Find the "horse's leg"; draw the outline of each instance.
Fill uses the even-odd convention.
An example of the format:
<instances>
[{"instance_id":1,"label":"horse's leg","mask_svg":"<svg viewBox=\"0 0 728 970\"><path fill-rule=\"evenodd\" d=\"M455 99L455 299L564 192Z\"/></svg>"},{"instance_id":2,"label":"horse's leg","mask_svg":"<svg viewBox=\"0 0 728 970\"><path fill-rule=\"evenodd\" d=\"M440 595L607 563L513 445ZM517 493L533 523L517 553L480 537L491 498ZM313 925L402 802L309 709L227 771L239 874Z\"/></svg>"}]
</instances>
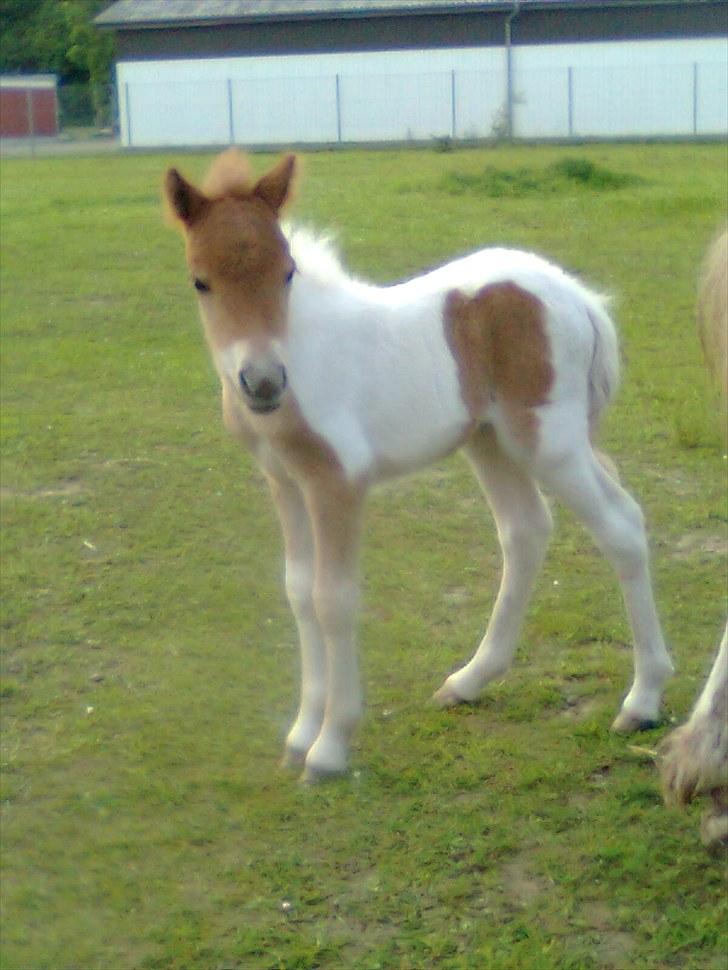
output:
<instances>
[{"instance_id":1,"label":"horse's leg","mask_svg":"<svg viewBox=\"0 0 728 970\"><path fill-rule=\"evenodd\" d=\"M632 686L613 725L614 730L624 733L654 724L658 719L663 685L673 669L663 638L654 601L649 566L648 546L641 509L631 497L607 472L595 455L587 438L580 443L578 436L564 449L564 421L558 424L559 445L550 455L548 447L542 448L535 463L535 469L546 486L573 511L591 533L599 548L611 563L618 576L633 635L635 675ZM559 417L554 415L555 428Z\"/></svg>"},{"instance_id":2,"label":"horse's leg","mask_svg":"<svg viewBox=\"0 0 728 970\"><path fill-rule=\"evenodd\" d=\"M314 610L325 641L327 668L325 710L320 733L306 756L304 779L311 782L323 776L343 773L347 769L349 741L362 716L362 695L356 653L356 615L359 595L358 560L364 491L353 486L332 472L319 474L306 488L306 502L313 529L315 552Z\"/></svg>"},{"instance_id":3,"label":"horse's leg","mask_svg":"<svg viewBox=\"0 0 728 970\"><path fill-rule=\"evenodd\" d=\"M723 833L719 838L728 839L728 624L726 624L718 654L704 688L687 722L670 733L662 742L659 750L664 793L667 802L682 805L690 802L695 794L713 792L717 812L722 820Z\"/></svg>"},{"instance_id":4,"label":"horse's leg","mask_svg":"<svg viewBox=\"0 0 728 970\"><path fill-rule=\"evenodd\" d=\"M504 673L510 667L526 607L538 572L543 560L551 531L551 514L534 480L502 450L492 429L482 430L464 449L481 484L493 513L503 554L503 568L499 592L487 630L475 654L466 666L449 676L435 696L436 701L444 706L474 699L485 684Z\"/></svg>"},{"instance_id":5,"label":"horse's leg","mask_svg":"<svg viewBox=\"0 0 728 970\"><path fill-rule=\"evenodd\" d=\"M298 714L287 736L285 762L302 764L309 749L319 734L324 715L326 684L326 659L324 639L315 612L313 594L315 573L313 536L308 513L300 488L292 479L283 474L268 478L281 523L285 548L285 580L287 596L297 625L300 644L301 668L301 690Z\"/></svg>"}]
</instances>

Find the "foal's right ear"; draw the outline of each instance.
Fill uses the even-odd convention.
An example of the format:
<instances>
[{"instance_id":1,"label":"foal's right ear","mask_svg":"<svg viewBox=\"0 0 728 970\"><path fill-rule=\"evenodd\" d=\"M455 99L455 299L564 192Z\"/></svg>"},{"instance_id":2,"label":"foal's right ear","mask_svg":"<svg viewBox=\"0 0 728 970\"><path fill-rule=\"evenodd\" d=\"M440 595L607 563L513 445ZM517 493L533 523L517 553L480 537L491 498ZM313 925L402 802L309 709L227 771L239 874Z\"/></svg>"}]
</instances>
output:
<instances>
[{"instance_id":1,"label":"foal's right ear","mask_svg":"<svg viewBox=\"0 0 728 970\"><path fill-rule=\"evenodd\" d=\"M181 221L188 227L198 220L209 204L209 201L205 195L184 179L174 167L167 171L164 183L164 194L172 216Z\"/></svg>"}]
</instances>

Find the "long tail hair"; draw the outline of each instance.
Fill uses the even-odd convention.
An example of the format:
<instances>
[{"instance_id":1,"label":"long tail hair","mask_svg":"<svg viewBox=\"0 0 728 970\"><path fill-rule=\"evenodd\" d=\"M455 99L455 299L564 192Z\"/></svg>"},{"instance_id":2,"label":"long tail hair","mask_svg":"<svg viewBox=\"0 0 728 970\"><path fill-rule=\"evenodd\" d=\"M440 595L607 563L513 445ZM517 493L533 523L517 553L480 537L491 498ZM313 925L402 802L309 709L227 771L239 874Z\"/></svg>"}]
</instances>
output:
<instances>
[{"instance_id":1,"label":"long tail hair","mask_svg":"<svg viewBox=\"0 0 728 970\"><path fill-rule=\"evenodd\" d=\"M697 322L700 339L708 368L722 395L724 402L728 400L728 226L716 238L708 251L703 267L698 291Z\"/></svg>"}]
</instances>

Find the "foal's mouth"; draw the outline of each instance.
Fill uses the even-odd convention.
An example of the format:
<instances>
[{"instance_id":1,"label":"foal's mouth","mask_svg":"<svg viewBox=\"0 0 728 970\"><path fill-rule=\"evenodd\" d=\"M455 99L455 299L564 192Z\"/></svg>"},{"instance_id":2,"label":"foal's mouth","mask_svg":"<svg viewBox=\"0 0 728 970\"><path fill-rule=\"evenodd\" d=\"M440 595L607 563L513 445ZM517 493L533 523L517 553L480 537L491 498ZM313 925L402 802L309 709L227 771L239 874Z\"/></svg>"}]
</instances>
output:
<instances>
[{"instance_id":1,"label":"foal's mouth","mask_svg":"<svg viewBox=\"0 0 728 970\"><path fill-rule=\"evenodd\" d=\"M255 402L251 401L247 402L250 410L257 415L262 415L269 414L279 409L281 403L280 399L272 402L267 401L265 402Z\"/></svg>"}]
</instances>

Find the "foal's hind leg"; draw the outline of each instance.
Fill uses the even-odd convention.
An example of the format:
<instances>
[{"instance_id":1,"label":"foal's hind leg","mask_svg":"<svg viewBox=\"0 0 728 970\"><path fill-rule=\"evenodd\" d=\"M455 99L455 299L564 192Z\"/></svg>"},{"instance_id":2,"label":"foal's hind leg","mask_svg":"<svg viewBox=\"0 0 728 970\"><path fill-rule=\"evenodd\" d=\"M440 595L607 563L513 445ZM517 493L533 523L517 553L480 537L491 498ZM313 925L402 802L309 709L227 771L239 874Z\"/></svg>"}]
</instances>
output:
<instances>
[{"instance_id":1,"label":"foal's hind leg","mask_svg":"<svg viewBox=\"0 0 728 970\"><path fill-rule=\"evenodd\" d=\"M635 672L633 684L613 725L614 730L626 732L649 726L658 719L662 689L673 668L665 646L655 606L649 570L648 549L642 512L636 502L606 471L593 452L587 438L582 442L574 441L566 453L562 448L552 455L544 448L534 466L544 484L574 512L591 533L600 549L613 566L618 576L633 635Z\"/></svg>"},{"instance_id":2,"label":"foal's hind leg","mask_svg":"<svg viewBox=\"0 0 728 970\"><path fill-rule=\"evenodd\" d=\"M474 699L485 684L502 674L510 667L527 604L545 553L551 531L551 515L535 482L527 472L517 465L502 450L492 429L483 429L466 448L466 453L481 484L494 515L503 556L503 569L499 592L486 633L476 652L467 665L449 677L435 695L435 700L444 706Z\"/></svg>"}]
</instances>

